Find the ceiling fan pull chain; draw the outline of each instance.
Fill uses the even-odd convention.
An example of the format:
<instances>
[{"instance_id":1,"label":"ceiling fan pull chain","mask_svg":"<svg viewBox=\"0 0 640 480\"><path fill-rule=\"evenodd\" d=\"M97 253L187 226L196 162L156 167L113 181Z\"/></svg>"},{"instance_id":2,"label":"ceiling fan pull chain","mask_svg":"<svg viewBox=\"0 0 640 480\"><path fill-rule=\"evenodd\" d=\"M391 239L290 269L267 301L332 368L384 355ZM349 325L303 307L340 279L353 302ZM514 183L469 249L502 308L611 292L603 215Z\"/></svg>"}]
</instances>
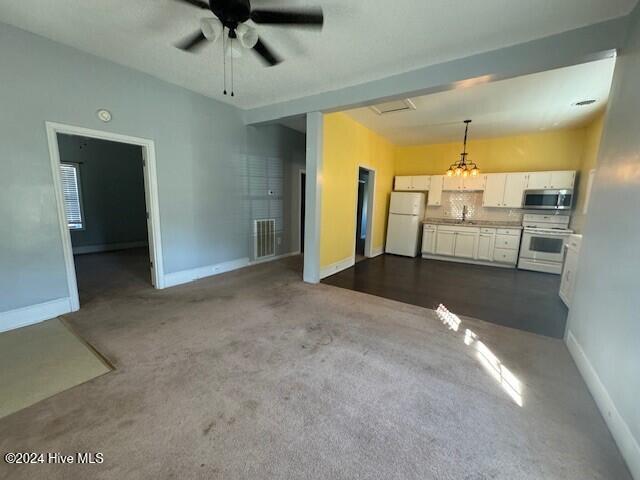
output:
<instances>
[{"instance_id":1,"label":"ceiling fan pull chain","mask_svg":"<svg viewBox=\"0 0 640 480\"><path fill-rule=\"evenodd\" d=\"M233 38L231 38L230 41L230 47L231 56L230 60L231 68L231 96L234 97L234 67L233 46Z\"/></svg>"},{"instance_id":2,"label":"ceiling fan pull chain","mask_svg":"<svg viewBox=\"0 0 640 480\"><path fill-rule=\"evenodd\" d=\"M224 28L223 26L222 43L222 47L223 69L223 73L224 81L223 79L224 87L223 94L227 96L226 83L227 78L226 75L226 64L225 39Z\"/></svg>"}]
</instances>

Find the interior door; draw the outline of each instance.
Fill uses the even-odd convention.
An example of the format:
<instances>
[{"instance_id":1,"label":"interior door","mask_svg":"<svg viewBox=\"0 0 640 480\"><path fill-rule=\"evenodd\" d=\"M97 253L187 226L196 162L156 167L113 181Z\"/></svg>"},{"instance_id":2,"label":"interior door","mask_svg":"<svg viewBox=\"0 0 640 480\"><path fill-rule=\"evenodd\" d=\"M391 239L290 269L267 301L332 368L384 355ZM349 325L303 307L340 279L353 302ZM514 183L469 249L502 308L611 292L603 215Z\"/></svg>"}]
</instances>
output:
<instances>
[{"instance_id":1,"label":"interior door","mask_svg":"<svg viewBox=\"0 0 640 480\"><path fill-rule=\"evenodd\" d=\"M148 179L149 175L147 170L148 166L147 152L146 148L141 148L142 166L143 171L144 187L146 211L146 215L148 238L149 247L150 267L151 282L154 287L157 287L156 282L156 274L154 260L155 250L156 246L154 242L153 229L151 218L151 208L150 185L148 185Z\"/></svg>"}]
</instances>

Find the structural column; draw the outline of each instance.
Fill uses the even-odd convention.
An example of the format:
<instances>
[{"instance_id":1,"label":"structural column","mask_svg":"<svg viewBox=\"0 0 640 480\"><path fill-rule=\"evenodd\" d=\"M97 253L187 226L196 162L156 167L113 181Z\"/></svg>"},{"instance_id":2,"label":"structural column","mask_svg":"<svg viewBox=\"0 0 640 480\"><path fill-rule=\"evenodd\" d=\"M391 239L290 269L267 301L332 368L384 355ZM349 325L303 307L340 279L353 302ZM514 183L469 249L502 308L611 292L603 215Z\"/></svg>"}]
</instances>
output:
<instances>
[{"instance_id":1,"label":"structural column","mask_svg":"<svg viewBox=\"0 0 640 480\"><path fill-rule=\"evenodd\" d=\"M323 135L323 114L319 112L307 113L306 160L305 228L304 249L304 267L303 280L308 283L320 283L320 235L321 223L322 191Z\"/></svg>"}]
</instances>

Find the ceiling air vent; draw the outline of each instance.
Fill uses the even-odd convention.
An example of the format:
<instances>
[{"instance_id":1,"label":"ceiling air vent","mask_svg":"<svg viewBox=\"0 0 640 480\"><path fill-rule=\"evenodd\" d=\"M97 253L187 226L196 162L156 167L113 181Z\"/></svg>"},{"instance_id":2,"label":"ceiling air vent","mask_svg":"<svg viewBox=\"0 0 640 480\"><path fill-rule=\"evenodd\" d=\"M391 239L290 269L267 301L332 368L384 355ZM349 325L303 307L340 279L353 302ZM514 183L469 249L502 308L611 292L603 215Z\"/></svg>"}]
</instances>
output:
<instances>
[{"instance_id":1,"label":"ceiling air vent","mask_svg":"<svg viewBox=\"0 0 640 480\"><path fill-rule=\"evenodd\" d=\"M403 100L398 100L381 103L370 107L373 111L379 115L410 110L415 110L416 108L415 104L409 99L401 99Z\"/></svg>"}]
</instances>

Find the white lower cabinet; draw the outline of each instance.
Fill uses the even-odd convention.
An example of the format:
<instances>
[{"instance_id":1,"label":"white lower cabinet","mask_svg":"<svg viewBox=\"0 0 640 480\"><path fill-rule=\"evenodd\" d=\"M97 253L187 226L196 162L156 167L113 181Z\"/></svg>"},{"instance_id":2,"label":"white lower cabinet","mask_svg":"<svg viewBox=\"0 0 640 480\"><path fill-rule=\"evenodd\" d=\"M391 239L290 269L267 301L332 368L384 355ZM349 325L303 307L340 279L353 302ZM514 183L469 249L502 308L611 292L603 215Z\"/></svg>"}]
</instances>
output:
<instances>
[{"instance_id":1,"label":"white lower cabinet","mask_svg":"<svg viewBox=\"0 0 640 480\"><path fill-rule=\"evenodd\" d=\"M433 225L425 224L423 228L422 247L422 252L428 254L434 254L436 251L436 239L437 225Z\"/></svg>"},{"instance_id":2,"label":"white lower cabinet","mask_svg":"<svg viewBox=\"0 0 640 480\"><path fill-rule=\"evenodd\" d=\"M475 258L475 253L476 241L478 236L477 232L456 232L454 251L454 256L464 258Z\"/></svg>"},{"instance_id":3,"label":"white lower cabinet","mask_svg":"<svg viewBox=\"0 0 640 480\"><path fill-rule=\"evenodd\" d=\"M482 231L479 236L478 247L477 259L484 261L493 261L494 256L493 258L495 239L496 234L494 229L493 233Z\"/></svg>"},{"instance_id":4,"label":"white lower cabinet","mask_svg":"<svg viewBox=\"0 0 640 480\"><path fill-rule=\"evenodd\" d=\"M422 250L423 255L447 257L451 258L466 259L472 262L489 262L514 267L517 262L521 233L520 229L457 226L447 225L424 224Z\"/></svg>"},{"instance_id":5,"label":"white lower cabinet","mask_svg":"<svg viewBox=\"0 0 640 480\"><path fill-rule=\"evenodd\" d=\"M444 231L439 228L437 232L435 253L439 255L453 256L455 251L455 239L456 233L453 231Z\"/></svg>"},{"instance_id":6,"label":"white lower cabinet","mask_svg":"<svg viewBox=\"0 0 640 480\"><path fill-rule=\"evenodd\" d=\"M518 250L512 250L500 248L494 248L494 261L497 262L516 265L518 256Z\"/></svg>"}]
</instances>

